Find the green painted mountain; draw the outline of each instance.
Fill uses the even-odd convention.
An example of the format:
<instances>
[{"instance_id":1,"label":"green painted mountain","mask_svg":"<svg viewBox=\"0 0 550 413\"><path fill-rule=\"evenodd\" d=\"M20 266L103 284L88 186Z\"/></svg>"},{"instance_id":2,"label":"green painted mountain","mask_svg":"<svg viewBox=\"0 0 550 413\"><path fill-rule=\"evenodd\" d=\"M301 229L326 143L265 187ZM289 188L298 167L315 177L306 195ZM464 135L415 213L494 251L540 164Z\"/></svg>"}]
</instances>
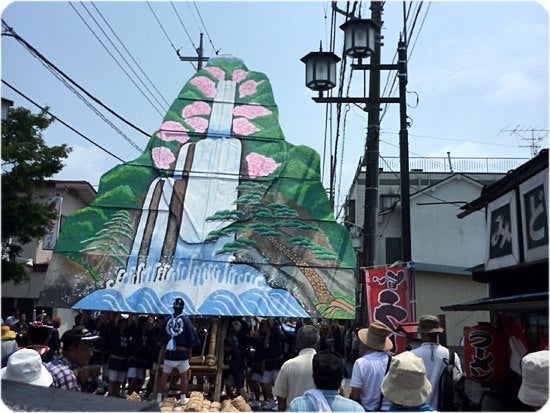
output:
<instances>
[{"instance_id":1,"label":"green painted mountain","mask_svg":"<svg viewBox=\"0 0 550 413\"><path fill-rule=\"evenodd\" d=\"M90 206L68 217L59 237L40 302L54 306L106 309L118 307L131 312L170 312L166 304L174 293L184 291L191 311L197 314L304 315L332 318L353 318L355 309L355 258L349 233L336 222L320 178L319 155L307 146L296 146L286 142L278 121L278 112L269 80L264 74L250 71L240 60L229 57L214 58L187 82L167 113L159 129L152 136L143 154L133 161L117 166L102 176L97 198ZM229 309L219 310L223 301L240 302ZM145 290L155 296L151 303L144 305ZM250 298L251 291L262 296L266 303ZM102 297L108 293L113 305Z\"/></svg>"}]
</instances>

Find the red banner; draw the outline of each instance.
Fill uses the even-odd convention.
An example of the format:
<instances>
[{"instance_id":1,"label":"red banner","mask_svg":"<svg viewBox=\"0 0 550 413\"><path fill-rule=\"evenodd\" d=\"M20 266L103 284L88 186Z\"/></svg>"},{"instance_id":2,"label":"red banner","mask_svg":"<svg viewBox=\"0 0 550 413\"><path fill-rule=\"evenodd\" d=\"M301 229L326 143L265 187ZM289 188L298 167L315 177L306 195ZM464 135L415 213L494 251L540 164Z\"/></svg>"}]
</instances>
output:
<instances>
[{"instance_id":1,"label":"red banner","mask_svg":"<svg viewBox=\"0 0 550 413\"><path fill-rule=\"evenodd\" d=\"M391 331L390 339L394 342L393 354L399 353L405 350L406 342L406 337L404 332L398 330L401 323L408 322L414 322L413 287L411 269L403 265L403 267L381 268L365 270L366 296L369 318L369 323L376 321L380 322L387 326Z\"/></svg>"},{"instance_id":2,"label":"red banner","mask_svg":"<svg viewBox=\"0 0 550 413\"><path fill-rule=\"evenodd\" d=\"M479 322L478 325L469 328L465 330L464 339L464 369L466 374L469 379L480 384L484 387L490 387L495 384L499 383L506 377L506 357L503 333L499 328L492 327L490 323Z\"/></svg>"}]
</instances>

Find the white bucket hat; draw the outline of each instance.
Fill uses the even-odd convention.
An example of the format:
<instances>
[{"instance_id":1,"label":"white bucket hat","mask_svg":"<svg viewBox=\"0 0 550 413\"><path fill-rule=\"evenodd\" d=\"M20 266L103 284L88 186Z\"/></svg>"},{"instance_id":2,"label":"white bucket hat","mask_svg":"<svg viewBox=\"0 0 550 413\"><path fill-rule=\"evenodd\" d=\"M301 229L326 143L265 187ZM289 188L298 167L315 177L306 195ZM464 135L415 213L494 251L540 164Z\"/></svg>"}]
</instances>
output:
<instances>
[{"instance_id":1,"label":"white bucket hat","mask_svg":"<svg viewBox=\"0 0 550 413\"><path fill-rule=\"evenodd\" d=\"M1 379L23 382L40 386L49 387L53 381L52 376L44 366L41 358L37 351L30 349L20 349L12 354L9 358L6 367L2 368L0 372Z\"/></svg>"},{"instance_id":2,"label":"white bucket hat","mask_svg":"<svg viewBox=\"0 0 550 413\"><path fill-rule=\"evenodd\" d=\"M414 407L423 405L431 392L432 387L426 376L425 366L423 360L408 350L393 357L388 371L381 384L381 390L384 396L396 404L404 406Z\"/></svg>"},{"instance_id":3,"label":"white bucket hat","mask_svg":"<svg viewBox=\"0 0 550 413\"><path fill-rule=\"evenodd\" d=\"M518 394L518 398L524 403L530 406L542 407L548 401L549 373L549 361L550 351L544 350L525 355L522 360L522 382Z\"/></svg>"}]
</instances>

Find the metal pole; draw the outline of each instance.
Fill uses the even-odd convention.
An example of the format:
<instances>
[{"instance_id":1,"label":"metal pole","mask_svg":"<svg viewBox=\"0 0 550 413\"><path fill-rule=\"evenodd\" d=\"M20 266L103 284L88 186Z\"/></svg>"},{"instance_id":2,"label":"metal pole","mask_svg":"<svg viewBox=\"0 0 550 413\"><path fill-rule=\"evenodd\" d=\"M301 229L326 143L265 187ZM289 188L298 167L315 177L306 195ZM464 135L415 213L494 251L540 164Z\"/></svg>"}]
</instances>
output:
<instances>
[{"instance_id":1,"label":"metal pole","mask_svg":"<svg viewBox=\"0 0 550 413\"><path fill-rule=\"evenodd\" d=\"M370 267L374 266L376 258L377 227L376 223L377 219L378 196L379 162L379 139L380 117L380 103L370 103L368 111L367 139L364 158L366 163L365 201L363 235L363 267ZM378 1L371 1L371 18L377 25L375 36L375 50L370 59L373 67L370 71L369 84L369 98L379 99L380 95L380 71L379 67L381 60L381 35L383 4ZM362 305L361 313L361 321L367 323L367 310L366 305ZM366 285L364 285L363 296L366 304Z\"/></svg>"},{"instance_id":2,"label":"metal pole","mask_svg":"<svg viewBox=\"0 0 550 413\"><path fill-rule=\"evenodd\" d=\"M411 247L410 198L409 167L408 139L406 101L407 69L407 47L405 42L400 40L398 44L399 87L400 109L400 130L399 134L400 152L400 158L401 204L402 210L401 223L402 261L405 262L411 261L412 257Z\"/></svg>"},{"instance_id":3,"label":"metal pole","mask_svg":"<svg viewBox=\"0 0 550 413\"><path fill-rule=\"evenodd\" d=\"M203 33L200 33L200 40L199 47L197 51L198 55L198 67L197 71L200 71L202 68L203 49Z\"/></svg>"}]
</instances>

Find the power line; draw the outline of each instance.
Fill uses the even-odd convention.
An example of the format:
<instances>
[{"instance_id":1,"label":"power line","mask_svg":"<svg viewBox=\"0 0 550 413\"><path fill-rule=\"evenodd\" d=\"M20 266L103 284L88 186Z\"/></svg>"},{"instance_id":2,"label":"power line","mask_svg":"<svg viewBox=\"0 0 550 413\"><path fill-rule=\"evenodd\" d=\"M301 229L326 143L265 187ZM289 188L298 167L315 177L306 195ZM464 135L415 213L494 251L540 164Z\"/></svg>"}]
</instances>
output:
<instances>
[{"instance_id":1,"label":"power line","mask_svg":"<svg viewBox=\"0 0 550 413\"><path fill-rule=\"evenodd\" d=\"M162 116L165 114L161 111L155 105L143 91L122 65L118 59L112 54L108 48L85 20L83 16L78 11L70 1L69 4L81 19L86 26L103 47L128 78L158 113ZM85 4L81 2L81 4L91 18L119 55L145 87L151 95L151 92L144 83L117 47L111 40L109 36L105 32L95 18L88 9ZM163 105L155 99L161 106Z\"/></svg>"},{"instance_id":2,"label":"power line","mask_svg":"<svg viewBox=\"0 0 550 413\"><path fill-rule=\"evenodd\" d=\"M31 51L31 54L40 61L41 64L49 71L66 87L72 92L95 114L101 119L116 132L120 135L131 144L135 144L130 138L108 119L94 106L76 89L64 78L57 72L53 68L49 66Z\"/></svg>"},{"instance_id":3,"label":"power line","mask_svg":"<svg viewBox=\"0 0 550 413\"><path fill-rule=\"evenodd\" d=\"M488 145L496 146L511 147L515 147L516 145L501 144L492 142L488 142L468 140L463 138L459 138L455 139L451 138L435 137L434 136L422 135L411 134L408 136L422 138L439 140L452 141L468 143L474 143ZM382 134L389 134L398 135L398 133L396 132L382 132Z\"/></svg>"},{"instance_id":4,"label":"power line","mask_svg":"<svg viewBox=\"0 0 550 413\"><path fill-rule=\"evenodd\" d=\"M179 57L179 49L176 48L167 33L155 12L154 11L149 1L146 2L150 10L158 24L160 28L164 34L174 50ZM192 62L190 62L191 65L196 72L196 68ZM193 43L192 43L194 48L195 47Z\"/></svg>"},{"instance_id":5,"label":"power line","mask_svg":"<svg viewBox=\"0 0 550 413\"><path fill-rule=\"evenodd\" d=\"M150 2L148 1L146 1L147 4L151 12L155 18L160 27L162 31L165 35L170 44L174 50L175 51L177 52L177 50L167 33L161 23L158 17L151 6Z\"/></svg>"},{"instance_id":6,"label":"power line","mask_svg":"<svg viewBox=\"0 0 550 413\"><path fill-rule=\"evenodd\" d=\"M199 11L197 5L195 1L193 1L193 4L197 13L198 16L201 22L205 32L208 38L210 44L215 54L218 54L219 50L215 50L217 49L215 48L205 24Z\"/></svg>"},{"instance_id":7,"label":"power line","mask_svg":"<svg viewBox=\"0 0 550 413\"><path fill-rule=\"evenodd\" d=\"M59 118L51 113L50 111L43 107L27 96L11 85L7 82L2 79L2 83L33 104L44 112L48 114L53 118L89 142L100 149L113 157L118 160L124 163L125 161L112 153L108 150L87 137Z\"/></svg>"},{"instance_id":8,"label":"power line","mask_svg":"<svg viewBox=\"0 0 550 413\"><path fill-rule=\"evenodd\" d=\"M150 135L132 123L125 119L94 96L90 94L90 93L62 71L37 50L27 42L20 36L2 19L2 23L5 29L9 32L9 36L13 37L22 44L30 51L32 55L39 59L50 71L55 70L57 78L61 80L58 75L62 76L75 86L96 103L100 105L110 113L131 127L143 134L150 139ZM144 150L129 138L125 137L126 140L135 148L140 152Z\"/></svg>"},{"instance_id":9,"label":"power line","mask_svg":"<svg viewBox=\"0 0 550 413\"><path fill-rule=\"evenodd\" d=\"M419 28L419 30L414 42L409 52L408 60L409 62L412 55L417 41L423 28L426 18L431 7L431 2L429 2L428 5L428 7L425 12L424 15L423 19Z\"/></svg>"},{"instance_id":10,"label":"power line","mask_svg":"<svg viewBox=\"0 0 550 413\"><path fill-rule=\"evenodd\" d=\"M172 0L170 3L174 11L188 38L193 48L196 50L197 48L194 43L189 33L174 4Z\"/></svg>"},{"instance_id":11,"label":"power line","mask_svg":"<svg viewBox=\"0 0 550 413\"><path fill-rule=\"evenodd\" d=\"M164 103L168 106L171 104L165 99L163 95L154 84L133 56L132 54L126 47L122 41L118 36L112 27L95 4L95 2L91 3L108 27L124 49L138 68L158 94L164 101Z\"/></svg>"}]
</instances>

